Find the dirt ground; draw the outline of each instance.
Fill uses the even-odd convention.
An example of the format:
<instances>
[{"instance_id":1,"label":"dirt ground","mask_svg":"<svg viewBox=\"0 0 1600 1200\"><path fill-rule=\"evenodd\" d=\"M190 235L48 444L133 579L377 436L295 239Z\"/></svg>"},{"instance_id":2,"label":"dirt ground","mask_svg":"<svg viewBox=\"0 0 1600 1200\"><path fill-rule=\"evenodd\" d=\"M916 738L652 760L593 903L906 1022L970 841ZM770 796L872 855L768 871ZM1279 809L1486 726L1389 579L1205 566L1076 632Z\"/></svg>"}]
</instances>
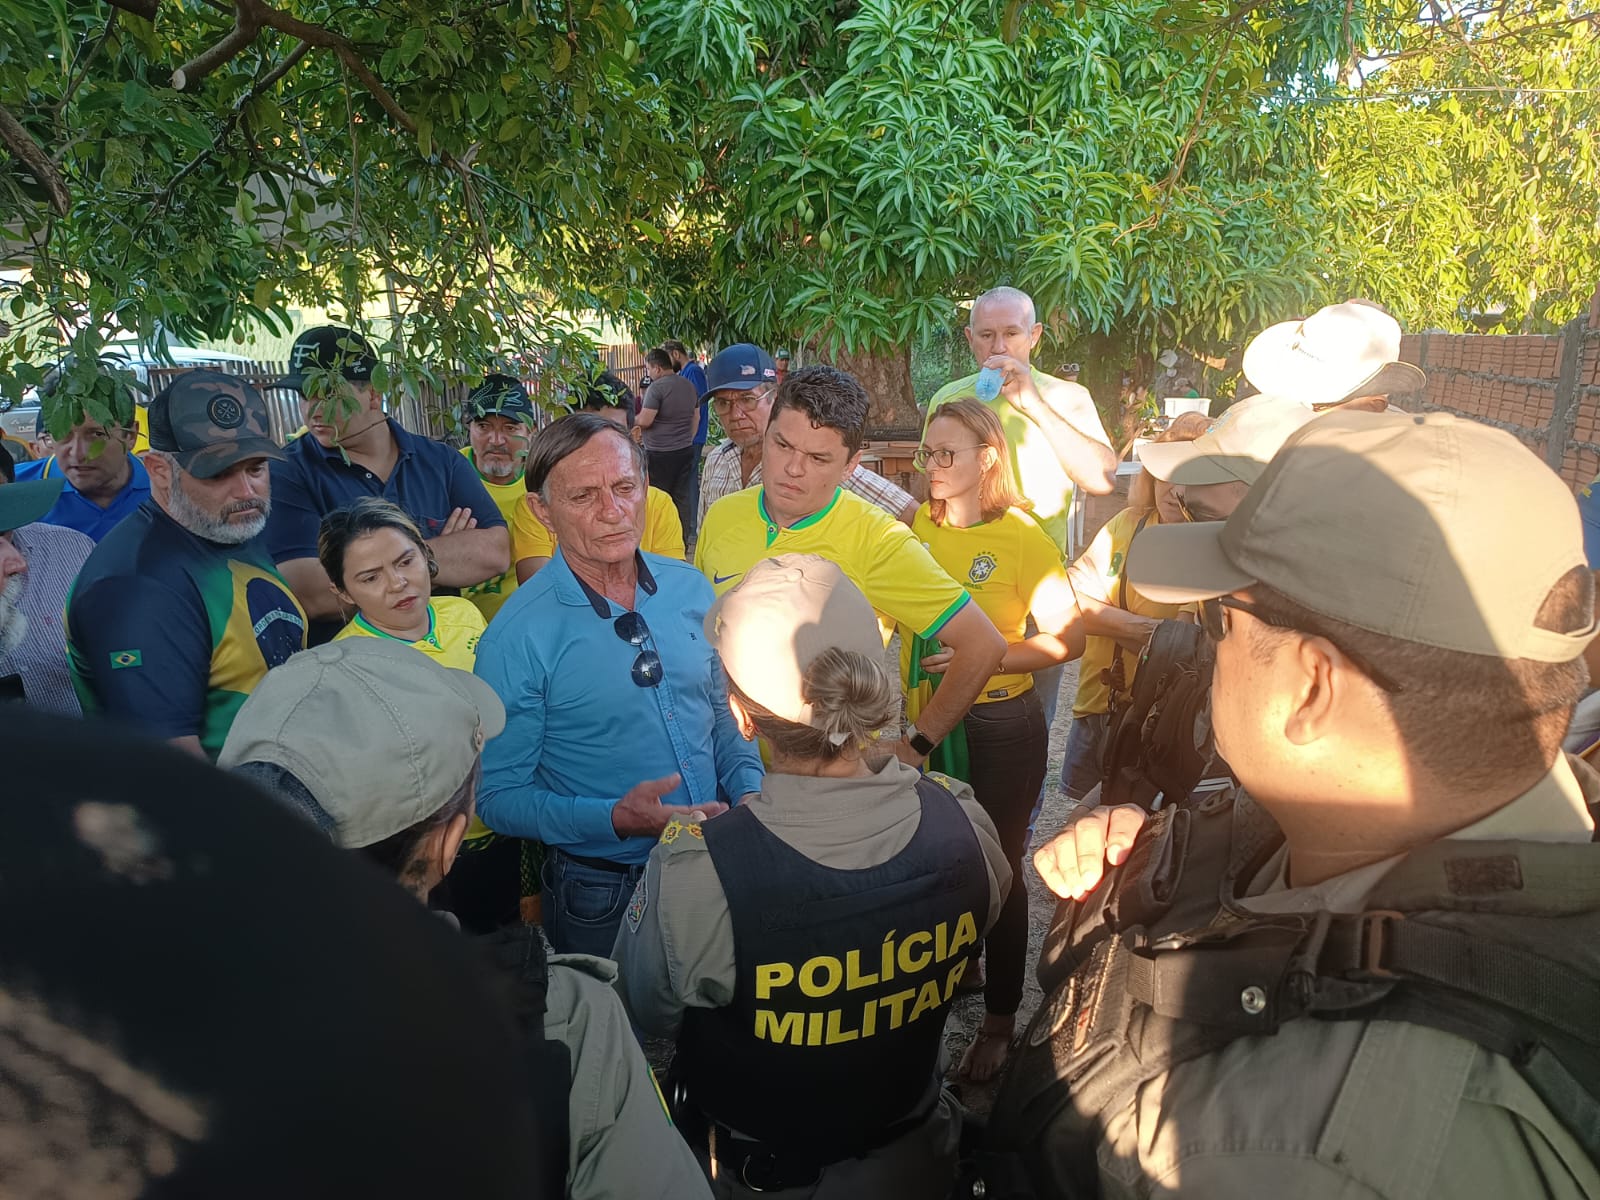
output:
<instances>
[{"instance_id":1,"label":"dirt ground","mask_svg":"<svg viewBox=\"0 0 1600 1200\"><path fill-rule=\"evenodd\" d=\"M1045 788L1045 801L1034 832L1033 844L1035 848L1060 828L1065 810L1065 796L1061 786L1060 771L1077 683L1078 663L1069 663L1063 676L1061 699L1051 733L1051 748ZM1047 924L1055 908L1055 897L1047 890L1029 859L1024 862L1024 873L1030 899L1030 950L1022 1003L1016 1020L1020 1034L1043 998L1032 972ZM951 1074L985 1015L982 994L957 997L946 1024L945 1041ZM981 1086L954 1080L965 1107L977 1113L987 1113L993 1101L994 1083ZM651 1038L645 1042L645 1051L652 1065L663 1074L672 1054L672 1043Z\"/></svg>"}]
</instances>

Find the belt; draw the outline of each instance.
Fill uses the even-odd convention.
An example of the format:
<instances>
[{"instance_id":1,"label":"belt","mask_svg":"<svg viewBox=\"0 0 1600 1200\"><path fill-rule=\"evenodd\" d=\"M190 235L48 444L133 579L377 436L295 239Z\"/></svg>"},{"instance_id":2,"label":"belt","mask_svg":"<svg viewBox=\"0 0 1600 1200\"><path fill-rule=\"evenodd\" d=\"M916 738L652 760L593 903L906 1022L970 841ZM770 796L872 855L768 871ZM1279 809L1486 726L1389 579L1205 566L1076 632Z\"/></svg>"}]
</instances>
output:
<instances>
[{"instance_id":1,"label":"belt","mask_svg":"<svg viewBox=\"0 0 1600 1200\"><path fill-rule=\"evenodd\" d=\"M636 869L643 869L644 863L631 864L618 862L611 860L588 857L557 849L557 854L579 865L592 869L625 876Z\"/></svg>"},{"instance_id":2,"label":"belt","mask_svg":"<svg viewBox=\"0 0 1600 1200\"><path fill-rule=\"evenodd\" d=\"M709 1119L709 1153L717 1164L751 1191L761 1193L816 1186L827 1167L852 1158L863 1158L899 1139L925 1123L938 1103L939 1091L934 1090L932 1103L921 1103L913 1113L860 1140L848 1148L835 1148L834 1153L810 1151L765 1143L745 1137L719 1121Z\"/></svg>"}]
</instances>

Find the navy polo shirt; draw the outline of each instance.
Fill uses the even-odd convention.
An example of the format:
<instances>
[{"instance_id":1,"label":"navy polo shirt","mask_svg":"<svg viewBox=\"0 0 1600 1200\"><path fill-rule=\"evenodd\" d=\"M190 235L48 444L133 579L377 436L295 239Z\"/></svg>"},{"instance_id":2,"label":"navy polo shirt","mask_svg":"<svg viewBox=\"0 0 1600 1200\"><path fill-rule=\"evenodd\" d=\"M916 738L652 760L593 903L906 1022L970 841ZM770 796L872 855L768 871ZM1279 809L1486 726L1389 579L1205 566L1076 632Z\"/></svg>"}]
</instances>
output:
<instances>
[{"instance_id":1,"label":"navy polo shirt","mask_svg":"<svg viewBox=\"0 0 1600 1200\"><path fill-rule=\"evenodd\" d=\"M308 433L285 447L286 459L272 462L272 510L263 538L274 563L317 557L318 533L323 516L366 495L389 499L414 519L426 538L437 537L454 508L468 508L481 528L504 527L506 522L469 460L444 444L413 435L392 419L387 422L400 454L387 482L356 463L346 461L338 448L326 449ZM340 623L314 622L312 645L325 640L326 624L336 633Z\"/></svg>"},{"instance_id":2,"label":"navy polo shirt","mask_svg":"<svg viewBox=\"0 0 1600 1200\"><path fill-rule=\"evenodd\" d=\"M69 479L64 479L64 487L55 505L39 520L43 523L77 530L98 543L127 516L138 509L150 496L150 482L142 462L130 453L130 479L105 509L78 493ZM47 478L64 477L64 473L52 455L46 460L16 464L15 474L17 482Z\"/></svg>"}]
</instances>

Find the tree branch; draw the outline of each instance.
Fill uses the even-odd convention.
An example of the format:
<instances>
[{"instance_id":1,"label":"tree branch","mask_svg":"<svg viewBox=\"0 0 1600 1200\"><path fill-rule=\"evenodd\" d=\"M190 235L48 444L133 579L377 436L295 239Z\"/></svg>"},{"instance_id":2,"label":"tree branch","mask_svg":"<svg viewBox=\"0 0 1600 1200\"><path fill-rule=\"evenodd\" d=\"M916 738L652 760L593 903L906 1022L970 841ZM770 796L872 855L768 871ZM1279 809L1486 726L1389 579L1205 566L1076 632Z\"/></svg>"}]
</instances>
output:
<instances>
[{"instance_id":1,"label":"tree branch","mask_svg":"<svg viewBox=\"0 0 1600 1200\"><path fill-rule=\"evenodd\" d=\"M70 195L63 178L51 159L9 110L0 104L0 139L15 158L27 168L48 194L52 209L60 216L66 217L70 210Z\"/></svg>"},{"instance_id":2,"label":"tree branch","mask_svg":"<svg viewBox=\"0 0 1600 1200\"><path fill-rule=\"evenodd\" d=\"M127 12L150 22L155 21L160 0L105 0L109 7Z\"/></svg>"},{"instance_id":3,"label":"tree branch","mask_svg":"<svg viewBox=\"0 0 1600 1200\"><path fill-rule=\"evenodd\" d=\"M235 25L223 38L172 73L171 86L178 91L183 91L191 83L196 83L235 57L254 42L261 26L251 18L247 4L242 3L237 6Z\"/></svg>"}]
</instances>

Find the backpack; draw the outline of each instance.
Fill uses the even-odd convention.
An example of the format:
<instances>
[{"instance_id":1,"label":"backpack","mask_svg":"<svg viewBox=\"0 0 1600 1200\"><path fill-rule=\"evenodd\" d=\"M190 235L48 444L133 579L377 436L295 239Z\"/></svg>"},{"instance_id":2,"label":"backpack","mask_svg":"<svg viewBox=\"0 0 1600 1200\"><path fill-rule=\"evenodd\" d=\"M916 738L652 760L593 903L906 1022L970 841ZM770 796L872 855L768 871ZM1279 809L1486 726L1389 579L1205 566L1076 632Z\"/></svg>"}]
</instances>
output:
<instances>
[{"instance_id":1,"label":"backpack","mask_svg":"<svg viewBox=\"0 0 1600 1200\"><path fill-rule=\"evenodd\" d=\"M1507 1058L1591 1157L1600 1159L1600 852L1600 844L1445 841L1414 850L1378 883L1363 913L1253 914L1186 934L1149 934L1143 926L1118 927L1112 903L1108 935L1083 946L1084 963L1052 991L1030 1024L996 1097L983 1150L967 1162L959 1196L1040 1200L1099 1196L1096 1149L1105 1118L1128 1107L1139 1087L1181 1064L1215 1052L1241 1037L1273 1036L1287 1022L1304 1019L1408 1022L1449 1032ZM1160 877L1166 869L1146 861L1145 878ZM1145 901L1135 897L1127 912L1138 913Z\"/></svg>"},{"instance_id":2,"label":"backpack","mask_svg":"<svg viewBox=\"0 0 1600 1200\"><path fill-rule=\"evenodd\" d=\"M1199 625L1187 621L1164 620L1156 627L1140 655L1138 672L1130 695L1113 709L1105 743L1101 804L1135 804L1148 809L1185 800L1213 765L1214 755L1209 706L1209 691L1215 650Z\"/></svg>"}]
</instances>

